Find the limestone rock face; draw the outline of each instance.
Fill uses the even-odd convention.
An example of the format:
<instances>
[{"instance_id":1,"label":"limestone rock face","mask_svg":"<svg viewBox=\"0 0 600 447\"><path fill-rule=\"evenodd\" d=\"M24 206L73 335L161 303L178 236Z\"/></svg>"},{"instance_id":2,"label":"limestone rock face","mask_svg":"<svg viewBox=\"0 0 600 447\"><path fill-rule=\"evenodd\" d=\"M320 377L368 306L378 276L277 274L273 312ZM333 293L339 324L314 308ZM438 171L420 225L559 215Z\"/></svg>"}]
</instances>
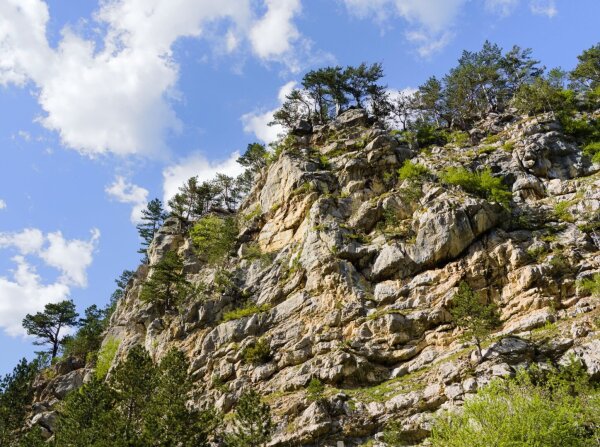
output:
<instances>
[{"instance_id":1,"label":"limestone rock face","mask_svg":"<svg viewBox=\"0 0 600 447\"><path fill-rule=\"evenodd\" d=\"M357 445L379 437L389 419L400 421L406 436L417 444L428 435L435 412L461 402L493 378L513 375L517 369L538 362L563 361L575 355L593 375L600 375L597 316L598 300L580 288L578 280L600 273L600 239L597 225L600 207L600 174L550 116L531 118L491 115L470 133L474 142L496 134L498 142L484 148L433 147L418 152L375 123L364 110L351 109L324 126L301 125L288 138L281 156L257 175L256 184L240 209L241 227L237 251L220 266L209 266L196 254L183 226L169 218L149 248L149 259L154 263L173 248L183 255L189 280L207 285L203 299L188 303L178 312L161 310L138 299L149 268L143 264L137 271L112 318L104 340L119 340L116 363L135 345L143 344L157 361L172 347L183 350L190 360L190 373L198 386L198 405L212 404L227 414L245 387L256 387L271 405L277 428L270 446L314 446ZM447 309L461 281L465 281L478 293L499 304L502 321L481 362L474 362L473 347L463 343ZM473 170L489 167L514 195L510 208L437 181L437 174L449 166L463 166ZM53 405L82 383L89 370L81 364L62 367L54 379L40 383L34 419L51 434ZM432 174L416 181L396 181L396 172L406 159L426 166ZM261 364L246 362L243 353L259 341L270 349ZM253 304L258 312L232 321L223 321L224 312ZM326 387L319 396L310 396L305 387L316 378ZM226 271L231 285L217 288L216 279ZM248 256L257 245L263 255Z\"/></svg>"}]
</instances>

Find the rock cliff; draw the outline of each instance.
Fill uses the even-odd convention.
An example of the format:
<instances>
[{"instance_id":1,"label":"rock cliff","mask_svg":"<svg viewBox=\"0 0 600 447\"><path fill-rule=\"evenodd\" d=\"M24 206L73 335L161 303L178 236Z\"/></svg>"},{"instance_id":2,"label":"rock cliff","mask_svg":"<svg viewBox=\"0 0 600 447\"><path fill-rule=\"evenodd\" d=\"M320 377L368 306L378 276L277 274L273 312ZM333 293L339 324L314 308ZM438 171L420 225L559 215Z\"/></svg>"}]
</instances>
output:
<instances>
[{"instance_id":1,"label":"rock cliff","mask_svg":"<svg viewBox=\"0 0 600 447\"><path fill-rule=\"evenodd\" d=\"M325 126L297 128L286 140L282 154L258 175L253 189L239 210L240 231L236 250L221 267L210 267L199 257L177 219L168 219L149 248L150 265L157 263L169 249L183 254L188 280L205 286L202 295L179 311L162 312L159 307L140 301L139 294L148 273L147 265L140 266L113 316L104 341L119 341L115 362L140 343L158 360L173 346L183 350L191 361L191 372L199 391L197 405L214 404L226 414L246 386L256 387L270 404L277 424L272 446L358 445L379 437L388 420L399 420L406 439L418 445L427 435L434 412L456 405L495 376L506 376L533 362L561 362L576 354L592 375L600 375L600 311L598 300L581 289L579 280L600 273L600 165L593 165L550 114L531 118L492 114L470 133L469 142L419 150L371 121L364 110L352 108ZM482 361L476 360L473 347L462 341L447 309L461 280L500 306L502 325L484 347ZM452 166L478 170L487 167L513 191L509 207L439 181L437 174ZM86 379L84 365L73 365L39 385L35 419L51 429L53 403ZM407 159L426 167L429 173L418 180L399 180L396 173ZM255 309L248 316L224 321L224 313L236 308ZM249 348L262 349L261 361L251 363L244 354ZM313 378L323 384L316 393L306 389Z\"/></svg>"}]
</instances>

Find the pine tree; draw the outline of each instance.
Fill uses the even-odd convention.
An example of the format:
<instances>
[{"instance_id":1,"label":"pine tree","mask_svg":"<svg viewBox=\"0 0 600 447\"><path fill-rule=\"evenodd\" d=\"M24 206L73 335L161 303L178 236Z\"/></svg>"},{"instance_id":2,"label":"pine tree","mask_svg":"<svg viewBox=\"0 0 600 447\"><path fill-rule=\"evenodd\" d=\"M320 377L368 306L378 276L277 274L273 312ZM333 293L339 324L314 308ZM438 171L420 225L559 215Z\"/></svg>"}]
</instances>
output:
<instances>
[{"instance_id":1,"label":"pine tree","mask_svg":"<svg viewBox=\"0 0 600 447\"><path fill-rule=\"evenodd\" d=\"M18 445L20 437L19 432L24 427L26 419L29 413L34 391L32 384L39 371L39 367L36 361L29 363L23 358L12 371L13 372L1 378L0 383L0 446L13 447Z\"/></svg>"},{"instance_id":2,"label":"pine tree","mask_svg":"<svg viewBox=\"0 0 600 447\"><path fill-rule=\"evenodd\" d=\"M142 211L141 223L136 226L139 234L143 242L141 247L138 252L145 255L145 259L147 259L147 250L155 235L166 217L166 214L163 209L162 202L158 199L154 199L147 204L147 208Z\"/></svg>"},{"instance_id":3,"label":"pine tree","mask_svg":"<svg viewBox=\"0 0 600 447\"><path fill-rule=\"evenodd\" d=\"M484 303L476 293L471 288L467 283L463 281L459 285L457 293L453 296L450 310L453 320L457 327L463 330L462 338L473 342L476 346L479 358L482 359L482 351L481 344L500 323L499 315L497 306L492 302Z\"/></svg>"},{"instance_id":4,"label":"pine tree","mask_svg":"<svg viewBox=\"0 0 600 447\"><path fill-rule=\"evenodd\" d=\"M101 335L106 326L106 310L99 309L96 305L92 305L85 310L84 314L84 318L80 319L77 324L79 328L77 332L74 336L68 336L63 339L63 348L65 355L77 356L85 359L87 354L98 350L102 341Z\"/></svg>"},{"instance_id":5,"label":"pine tree","mask_svg":"<svg viewBox=\"0 0 600 447\"><path fill-rule=\"evenodd\" d=\"M109 385L115 390L117 398L115 406L115 410L119 421L119 442L127 446L144 446L145 427L144 416L149 398L156 390L156 369L147 351L142 346L136 346L130 350L126 359L117 365L109 380Z\"/></svg>"},{"instance_id":6,"label":"pine tree","mask_svg":"<svg viewBox=\"0 0 600 447\"><path fill-rule=\"evenodd\" d=\"M261 401L260 395L255 390L250 390L243 393L236 406L234 415L232 431L225 435L225 443L227 447L260 447L265 445L271 438L273 430L273 426L270 409L269 405Z\"/></svg>"},{"instance_id":7,"label":"pine tree","mask_svg":"<svg viewBox=\"0 0 600 447\"><path fill-rule=\"evenodd\" d=\"M184 267L183 259L174 251L168 251L159 262L151 266L151 274L144 284L140 296L141 300L149 302L162 304L165 310L170 309L175 306L188 297L192 290L191 284L187 279L183 271Z\"/></svg>"},{"instance_id":8,"label":"pine tree","mask_svg":"<svg viewBox=\"0 0 600 447\"><path fill-rule=\"evenodd\" d=\"M35 315L27 314L22 323L28 334L39 338L33 344L40 345L49 344L52 346L50 351L53 360L56 356L62 339L61 334L64 328L76 325L78 315L75 309L75 306L72 300L65 300L58 303L50 303L46 305L44 311L36 313Z\"/></svg>"},{"instance_id":9,"label":"pine tree","mask_svg":"<svg viewBox=\"0 0 600 447\"><path fill-rule=\"evenodd\" d=\"M158 369L158 375L155 389L150 398L144 417L145 433L144 440L146 444L158 447L169 447L173 446L186 447L200 447L207 446L209 437L214 431L218 423L214 411L202 411L192 408L188 405L189 395L193 388L193 384L187 373L189 363L181 351L172 349L162 360Z\"/></svg>"},{"instance_id":10,"label":"pine tree","mask_svg":"<svg viewBox=\"0 0 600 447\"><path fill-rule=\"evenodd\" d=\"M128 443L122 435L124 431L123 420L115 410L118 397L114 390L102 381L93 377L90 382L83 385L78 391L70 393L66 398L60 410L55 437L55 443L57 447L92 447L124 446L136 445Z\"/></svg>"},{"instance_id":11,"label":"pine tree","mask_svg":"<svg viewBox=\"0 0 600 447\"><path fill-rule=\"evenodd\" d=\"M574 70L569 74L575 88L579 90L586 91L593 90L600 87L600 42L586 50L580 55L578 57L578 63Z\"/></svg>"},{"instance_id":12,"label":"pine tree","mask_svg":"<svg viewBox=\"0 0 600 447\"><path fill-rule=\"evenodd\" d=\"M237 163L241 165L254 172L258 172L259 171L266 166L267 151L264 145L255 142L255 143L248 144L247 148L243 155L237 159Z\"/></svg>"}]
</instances>

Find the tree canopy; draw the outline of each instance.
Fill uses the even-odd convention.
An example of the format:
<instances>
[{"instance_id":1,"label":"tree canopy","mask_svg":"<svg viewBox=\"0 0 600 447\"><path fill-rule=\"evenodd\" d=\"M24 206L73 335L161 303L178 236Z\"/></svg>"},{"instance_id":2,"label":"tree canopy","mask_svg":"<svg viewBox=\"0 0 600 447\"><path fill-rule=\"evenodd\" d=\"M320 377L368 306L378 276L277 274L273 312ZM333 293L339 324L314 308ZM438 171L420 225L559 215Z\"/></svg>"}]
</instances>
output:
<instances>
[{"instance_id":1,"label":"tree canopy","mask_svg":"<svg viewBox=\"0 0 600 447\"><path fill-rule=\"evenodd\" d=\"M44 345L48 344L51 346L49 351L53 359L56 357L62 340L61 334L65 328L77 325L78 312L76 312L75 305L72 300L65 300L58 303L50 303L46 305L43 312L39 312L35 314L27 314L22 323L28 334L39 338L33 343L37 345Z\"/></svg>"}]
</instances>

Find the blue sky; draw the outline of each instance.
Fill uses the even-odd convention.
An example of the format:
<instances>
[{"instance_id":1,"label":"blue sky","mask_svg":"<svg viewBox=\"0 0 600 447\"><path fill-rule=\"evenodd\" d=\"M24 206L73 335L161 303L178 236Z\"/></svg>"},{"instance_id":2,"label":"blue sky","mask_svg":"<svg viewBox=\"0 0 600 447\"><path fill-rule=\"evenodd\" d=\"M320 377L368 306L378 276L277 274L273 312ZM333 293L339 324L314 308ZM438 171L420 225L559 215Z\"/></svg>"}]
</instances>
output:
<instances>
[{"instance_id":1,"label":"blue sky","mask_svg":"<svg viewBox=\"0 0 600 447\"><path fill-rule=\"evenodd\" d=\"M432 74L442 75L453 65L463 49L477 50L486 38L506 48L514 44L533 48L535 57L548 67L573 68L578 53L598 42L598 0L257 0L80 0L76 2L29 0L0 0L0 147L3 152L0 179L0 375L9 371L21 356L31 356L34 348L19 328L24 314L42 309L45 303L72 296L81 312L92 303L105 304L114 288L114 280L122 270L137 268L139 242L135 228L136 217L147 199L167 197L191 174L209 178L217 171L235 174L239 169L234 160L250 141L272 139L277 129L264 127L280 98L309 69L328 64L357 64L363 61L383 63L390 89L415 88Z\"/></svg>"}]
</instances>

